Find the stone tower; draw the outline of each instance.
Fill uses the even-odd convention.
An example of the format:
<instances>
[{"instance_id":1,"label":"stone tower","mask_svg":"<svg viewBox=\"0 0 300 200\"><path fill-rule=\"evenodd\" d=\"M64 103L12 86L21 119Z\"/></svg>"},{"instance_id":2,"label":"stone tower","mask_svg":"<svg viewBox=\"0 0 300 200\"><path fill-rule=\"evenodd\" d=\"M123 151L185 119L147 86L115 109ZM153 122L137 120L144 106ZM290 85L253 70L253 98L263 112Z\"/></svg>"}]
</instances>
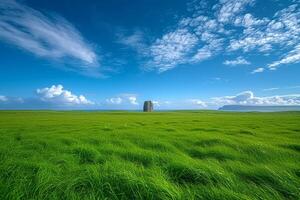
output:
<instances>
[{"instance_id":1,"label":"stone tower","mask_svg":"<svg viewBox=\"0 0 300 200\"><path fill-rule=\"evenodd\" d=\"M143 111L146 112L152 112L153 110L153 105L152 101L145 101L144 104Z\"/></svg>"}]
</instances>

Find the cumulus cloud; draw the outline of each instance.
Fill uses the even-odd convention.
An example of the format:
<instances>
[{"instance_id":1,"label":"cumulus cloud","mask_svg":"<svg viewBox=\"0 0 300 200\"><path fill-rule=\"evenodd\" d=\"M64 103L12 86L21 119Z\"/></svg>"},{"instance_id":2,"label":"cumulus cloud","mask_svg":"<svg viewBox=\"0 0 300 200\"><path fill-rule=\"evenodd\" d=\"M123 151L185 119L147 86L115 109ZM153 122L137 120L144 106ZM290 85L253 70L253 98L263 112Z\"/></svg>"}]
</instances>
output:
<instances>
[{"instance_id":1,"label":"cumulus cloud","mask_svg":"<svg viewBox=\"0 0 300 200\"><path fill-rule=\"evenodd\" d=\"M138 105L137 98L136 96L129 96L128 98L129 102L133 105Z\"/></svg>"},{"instance_id":2,"label":"cumulus cloud","mask_svg":"<svg viewBox=\"0 0 300 200\"><path fill-rule=\"evenodd\" d=\"M38 90L36 91L41 100L45 102L61 105L72 105L70 106L79 105L90 105L94 104L93 102L88 100L82 95L77 96L77 95L72 94L72 92L64 89L62 85L54 85L49 88L48 87L40 89L36 89Z\"/></svg>"},{"instance_id":3,"label":"cumulus cloud","mask_svg":"<svg viewBox=\"0 0 300 200\"><path fill-rule=\"evenodd\" d=\"M227 60L222 63L225 65L235 66L238 65L247 65L251 64L251 63L242 57L241 56L239 57L234 60Z\"/></svg>"},{"instance_id":4,"label":"cumulus cloud","mask_svg":"<svg viewBox=\"0 0 300 200\"><path fill-rule=\"evenodd\" d=\"M0 109L58 109L97 109L99 105L87 99L82 95L78 96L69 91L64 89L62 85L53 85L53 86L35 90L37 91L35 96L26 98L14 97L0 95Z\"/></svg>"},{"instance_id":5,"label":"cumulus cloud","mask_svg":"<svg viewBox=\"0 0 300 200\"><path fill-rule=\"evenodd\" d=\"M77 29L65 19L57 15L47 15L14 0L0 0L0 40L16 46L37 56L61 61L64 57L68 64L77 63L73 70L84 71L88 71L98 66L98 59L96 54L91 45L87 43ZM67 62L72 60L72 62Z\"/></svg>"},{"instance_id":6,"label":"cumulus cloud","mask_svg":"<svg viewBox=\"0 0 300 200\"><path fill-rule=\"evenodd\" d=\"M250 73L253 74L260 73L264 72L265 69L263 68L258 68L254 70Z\"/></svg>"}]
</instances>

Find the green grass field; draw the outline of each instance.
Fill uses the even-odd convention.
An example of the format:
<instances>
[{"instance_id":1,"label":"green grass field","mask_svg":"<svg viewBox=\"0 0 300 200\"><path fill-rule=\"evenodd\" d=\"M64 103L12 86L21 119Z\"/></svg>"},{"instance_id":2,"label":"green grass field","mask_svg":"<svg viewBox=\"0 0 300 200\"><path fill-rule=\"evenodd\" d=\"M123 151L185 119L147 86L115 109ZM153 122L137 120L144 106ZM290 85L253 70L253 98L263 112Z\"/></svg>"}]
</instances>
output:
<instances>
[{"instance_id":1,"label":"green grass field","mask_svg":"<svg viewBox=\"0 0 300 200\"><path fill-rule=\"evenodd\" d=\"M256 199L299 199L300 195L300 112L270 113L239 113L204 111L159 112L153 113L123 112L96 112L14 111L0 111L0 199L132 199Z\"/></svg>"}]
</instances>

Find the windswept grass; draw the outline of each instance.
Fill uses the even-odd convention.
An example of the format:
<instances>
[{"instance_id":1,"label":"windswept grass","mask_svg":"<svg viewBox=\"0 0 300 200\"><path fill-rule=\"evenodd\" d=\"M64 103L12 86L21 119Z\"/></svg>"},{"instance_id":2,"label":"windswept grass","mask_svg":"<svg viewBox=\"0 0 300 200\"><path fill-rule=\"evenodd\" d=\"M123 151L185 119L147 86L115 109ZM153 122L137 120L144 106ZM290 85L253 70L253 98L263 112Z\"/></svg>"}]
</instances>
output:
<instances>
[{"instance_id":1,"label":"windswept grass","mask_svg":"<svg viewBox=\"0 0 300 200\"><path fill-rule=\"evenodd\" d=\"M173 112L142 113L128 112L76 112L34 111L0 111L0 199L131 199L250 199L299 199L300 195L300 112L271 113L238 113L189 111Z\"/></svg>"}]
</instances>

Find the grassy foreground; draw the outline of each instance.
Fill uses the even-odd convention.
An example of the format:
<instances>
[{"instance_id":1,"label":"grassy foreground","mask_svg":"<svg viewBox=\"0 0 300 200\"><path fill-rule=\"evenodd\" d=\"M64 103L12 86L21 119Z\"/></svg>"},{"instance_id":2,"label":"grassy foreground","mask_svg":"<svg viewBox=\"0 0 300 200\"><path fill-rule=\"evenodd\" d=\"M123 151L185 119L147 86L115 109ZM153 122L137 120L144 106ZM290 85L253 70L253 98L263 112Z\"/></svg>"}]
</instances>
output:
<instances>
[{"instance_id":1,"label":"grassy foreground","mask_svg":"<svg viewBox=\"0 0 300 200\"><path fill-rule=\"evenodd\" d=\"M260 199L299 199L300 195L300 112L270 113L234 113L202 111L146 113L124 112L86 112L0 111L0 199L127 199Z\"/></svg>"}]
</instances>

